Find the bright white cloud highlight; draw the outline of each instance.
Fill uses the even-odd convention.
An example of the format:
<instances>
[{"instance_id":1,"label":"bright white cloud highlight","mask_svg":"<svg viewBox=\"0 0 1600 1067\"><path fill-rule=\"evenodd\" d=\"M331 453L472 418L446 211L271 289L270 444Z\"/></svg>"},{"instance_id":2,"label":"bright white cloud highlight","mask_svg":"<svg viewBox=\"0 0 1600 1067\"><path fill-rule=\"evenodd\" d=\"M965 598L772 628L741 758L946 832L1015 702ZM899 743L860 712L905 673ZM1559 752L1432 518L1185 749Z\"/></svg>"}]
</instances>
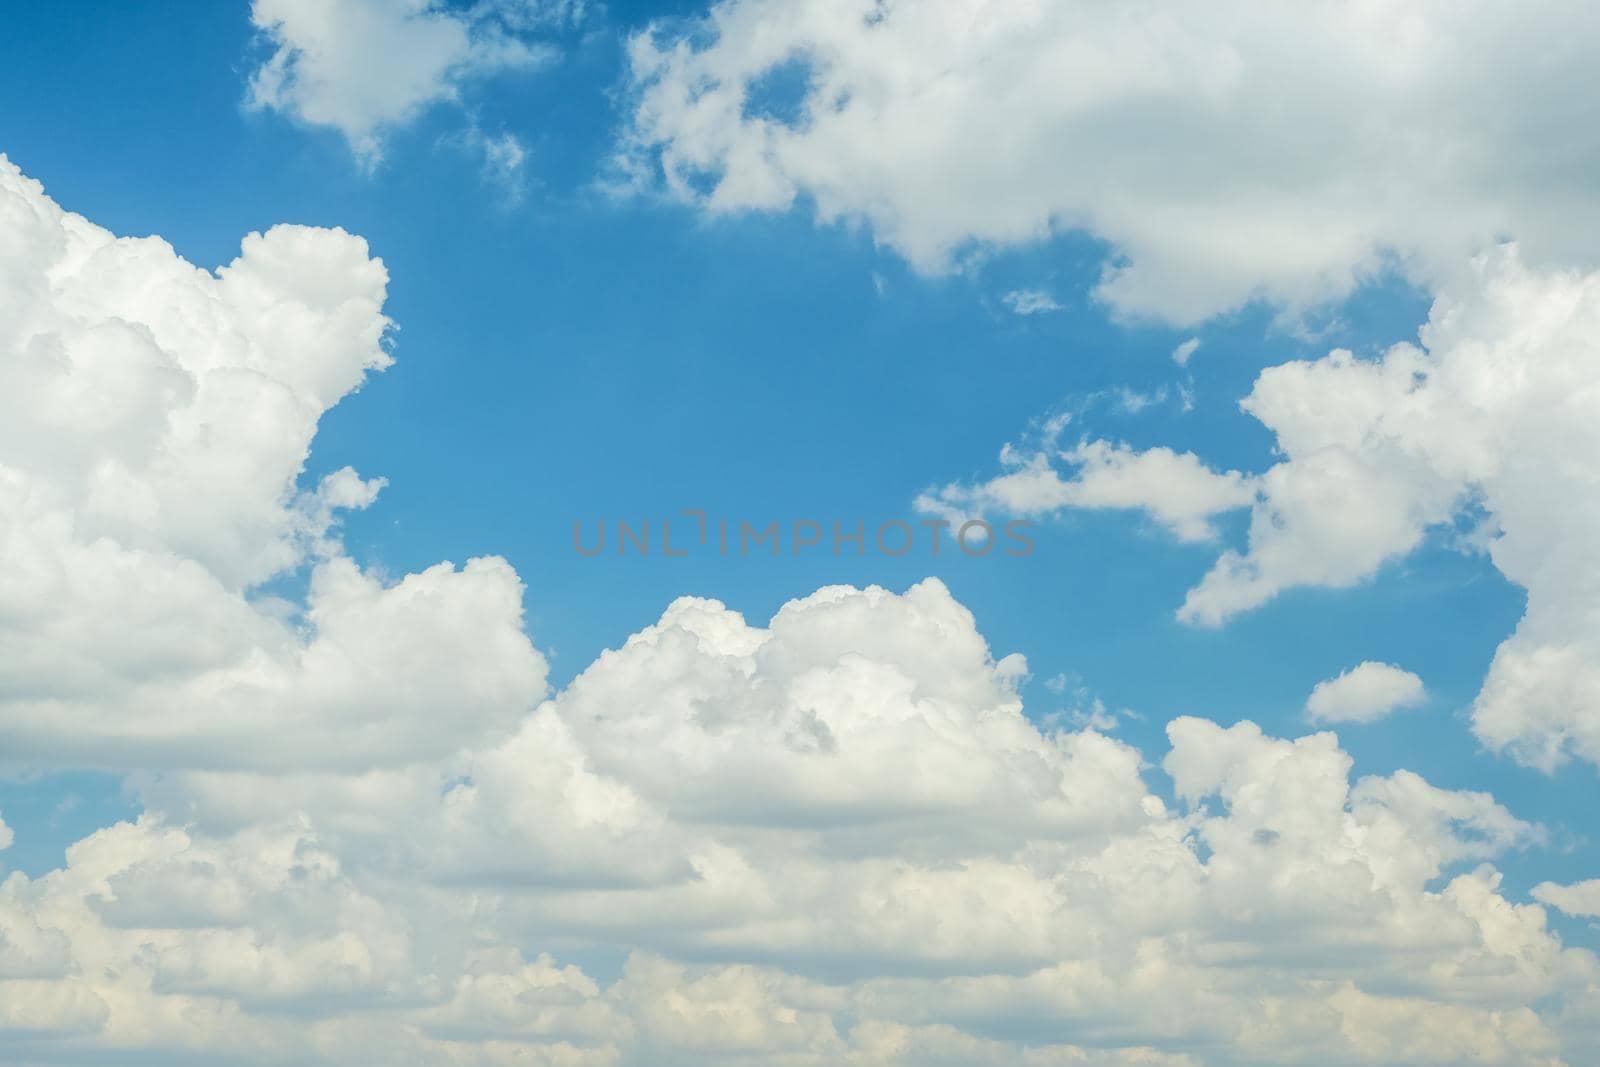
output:
<instances>
[{"instance_id":1,"label":"bright white cloud highlight","mask_svg":"<svg viewBox=\"0 0 1600 1067\"><path fill-rule=\"evenodd\" d=\"M1422 680L1415 674L1393 665L1374 661L1365 661L1333 678L1317 683L1306 703L1306 711L1313 721L1362 723L1376 721L1396 710L1415 706L1423 702L1427 695Z\"/></svg>"},{"instance_id":2,"label":"bright white cloud highlight","mask_svg":"<svg viewBox=\"0 0 1600 1067\"><path fill-rule=\"evenodd\" d=\"M552 57L548 47L528 44L511 33L499 9L534 5L481 4L470 8L453 7L430 0L252 0L251 17L274 51L250 76L249 100L253 106L276 110L307 124L334 128L346 138L357 158L370 168L381 158L383 131L408 122L429 105L456 99L464 82L505 69L537 65Z\"/></svg>"},{"instance_id":3,"label":"bright white cloud highlight","mask_svg":"<svg viewBox=\"0 0 1600 1067\"><path fill-rule=\"evenodd\" d=\"M1503 234L1518 237L1532 262L1594 262L1600 251L1594 175L1600 168L1600 134L1585 110L1597 87L1592 45L1600 36L1600 9L1573 3L1515 7L1487 1L1397 6L1346 0L1312 5L1066 2L934 0L723 0L698 24L672 23L636 37L630 49L636 101L623 157L636 176L659 174L670 192L713 213L787 209L804 197L822 221L859 222L922 271L942 272L974 251L1033 243L1060 231L1085 230L1115 246L1097 291L1117 312L1193 322L1259 298L1295 310L1338 299L1362 280L1391 267L1430 285ZM779 112L765 102L784 90L799 95Z\"/></svg>"},{"instance_id":4,"label":"bright white cloud highlight","mask_svg":"<svg viewBox=\"0 0 1600 1067\"><path fill-rule=\"evenodd\" d=\"M1600 993L1600 964L1547 929L1545 910L1503 890L1494 858L1543 836L1486 794L1438 789L1409 771L1358 778L1331 733L1286 740L1190 717L1170 723L1164 750L1145 753L1093 729L1044 730L1022 710L1020 656L995 656L965 609L934 579L904 591L826 587L754 625L717 602L685 597L553 696L520 620L520 585L507 563L483 559L380 582L344 555L334 516L372 502L380 483L343 470L302 491L296 484L319 415L384 363L384 271L357 237L285 226L247 238L237 261L213 274L184 263L160 240L122 240L59 208L7 163L0 174L0 539L0 743L35 766L129 770L146 812L73 843L61 869L0 880L0 1047L19 1062L424 1063L466 1067L918 1067L977 1063L1113 1067L1411 1063L1575 1067L1589 1048L1582 1012ZM1111 499L1144 499L1142 453L1085 445ZM305 604L258 603L254 586L292 567L311 571ZM1160 760L1176 801L1154 792L1146 762Z\"/></svg>"}]
</instances>

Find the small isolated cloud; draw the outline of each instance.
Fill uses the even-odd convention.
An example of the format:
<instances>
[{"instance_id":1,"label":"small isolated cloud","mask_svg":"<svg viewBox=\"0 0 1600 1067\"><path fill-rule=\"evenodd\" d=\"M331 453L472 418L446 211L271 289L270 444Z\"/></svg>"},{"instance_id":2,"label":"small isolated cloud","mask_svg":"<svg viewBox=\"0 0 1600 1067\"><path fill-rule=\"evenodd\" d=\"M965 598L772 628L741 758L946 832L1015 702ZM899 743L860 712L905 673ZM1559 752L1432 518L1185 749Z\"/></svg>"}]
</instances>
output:
<instances>
[{"instance_id":1,"label":"small isolated cloud","mask_svg":"<svg viewBox=\"0 0 1600 1067\"><path fill-rule=\"evenodd\" d=\"M1125 387L1120 387L1113 391L1115 407L1129 415L1137 415L1151 407L1165 402L1170 394L1166 386L1147 392L1143 392Z\"/></svg>"},{"instance_id":2,"label":"small isolated cloud","mask_svg":"<svg viewBox=\"0 0 1600 1067\"><path fill-rule=\"evenodd\" d=\"M510 133L490 135L475 125L466 133L463 142L468 151L480 160L480 173L484 182L499 195L501 202L507 206L514 206L523 200L527 191L526 165L529 157L529 150L521 139Z\"/></svg>"},{"instance_id":3,"label":"small isolated cloud","mask_svg":"<svg viewBox=\"0 0 1600 1067\"><path fill-rule=\"evenodd\" d=\"M1180 344L1172 351L1172 359L1180 366L1186 366L1193 355L1201 345L1201 341L1197 338L1191 337Z\"/></svg>"},{"instance_id":4,"label":"small isolated cloud","mask_svg":"<svg viewBox=\"0 0 1600 1067\"><path fill-rule=\"evenodd\" d=\"M1060 311L1063 307L1048 292L1037 289L1018 289L1003 294L1002 301L1014 314L1025 316Z\"/></svg>"},{"instance_id":5,"label":"small isolated cloud","mask_svg":"<svg viewBox=\"0 0 1600 1067\"><path fill-rule=\"evenodd\" d=\"M1307 701L1306 710L1311 718L1318 721L1363 723L1375 721L1396 710L1420 704L1427 696L1422 680L1416 674L1386 663L1366 661L1334 678L1317 683Z\"/></svg>"},{"instance_id":6,"label":"small isolated cloud","mask_svg":"<svg viewBox=\"0 0 1600 1067\"><path fill-rule=\"evenodd\" d=\"M1533 898L1572 916L1581 917L1600 918L1600 878L1567 885L1548 882L1537 885L1532 891Z\"/></svg>"},{"instance_id":7,"label":"small isolated cloud","mask_svg":"<svg viewBox=\"0 0 1600 1067\"><path fill-rule=\"evenodd\" d=\"M14 834L10 827L5 823L3 817L0 817L0 852L10 847L14 840Z\"/></svg>"},{"instance_id":8,"label":"small isolated cloud","mask_svg":"<svg viewBox=\"0 0 1600 1067\"><path fill-rule=\"evenodd\" d=\"M923 492L915 502L919 511L951 519L993 512L1027 518L1071 508L1087 510L1125 509L1142 511L1180 541L1205 542L1216 536L1211 517L1249 506L1255 495L1254 479L1237 471L1216 472L1206 467L1193 453L1177 453L1164 447L1141 451L1102 440L1088 440L1061 452L1042 451L1024 456L1009 448L1002 452L1002 461L1012 469L987 481L974 484L954 483ZM1056 461L1074 469L1071 477L1063 477Z\"/></svg>"},{"instance_id":9,"label":"small isolated cloud","mask_svg":"<svg viewBox=\"0 0 1600 1067\"><path fill-rule=\"evenodd\" d=\"M506 17L504 11L531 6L486 4L461 11L418 0L254 0L251 21L274 50L250 76L248 101L251 107L274 110L309 125L333 128L344 136L359 161L370 170L382 159L384 131L409 122L430 105L458 99L462 85L472 79L511 68L536 66L554 57L550 45L526 43L514 34L527 28L525 21Z\"/></svg>"}]
</instances>

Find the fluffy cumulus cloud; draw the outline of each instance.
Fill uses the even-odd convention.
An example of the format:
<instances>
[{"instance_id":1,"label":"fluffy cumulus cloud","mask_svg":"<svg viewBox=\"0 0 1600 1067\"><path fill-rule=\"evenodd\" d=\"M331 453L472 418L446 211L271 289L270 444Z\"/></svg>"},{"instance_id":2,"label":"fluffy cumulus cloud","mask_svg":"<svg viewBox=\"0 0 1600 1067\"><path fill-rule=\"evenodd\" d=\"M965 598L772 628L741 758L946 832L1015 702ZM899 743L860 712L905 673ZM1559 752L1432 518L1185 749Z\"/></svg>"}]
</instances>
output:
<instances>
[{"instance_id":1,"label":"fluffy cumulus cloud","mask_svg":"<svg viewBox=\"0 0 1600 1067\"><path fill-rule=\"evenodd\" d=\"M1410 772L1360 777L1332 734L1275 739L1249 723L1174 720L1162 750L1145 753L1093 729L1042 729L1018 699L1022 659L993 654L967 611L934 579L900 592L832 586L791 602L761 626L713 601L685 597L553 696L519 618L520 586L506 563L486 559L381 581L344 555L337 512L370 503L380 484L344 470L306 487L300 474L319 415L385 363L384 271L360 240L338 231L280 228L247 238L237 261L213 273L187 265L159 240L122 240L59 208L7 163L0 172L0 540L0 742L7 757L37 767L98 766L126 772L144 813L76 841L59 869L0 880L0 1045L10 1061L690 1067L694 1065L1200 1067L1241 1064L1577 1066L1588 1047L1582 1017L1600 995L1600 963L1547 928L1545 908L1503 888L1495 858L1543 835L1486 794L1439 789ZM308 573L299 604L259 595L268 577Z\"/></svg>"},{"instance_id":2,"label":"fluffy cumulus cloud","mask_svg":"<svg viewBox=\"0 0 1600 1067\"><path fill-rule=\"evenodd\" d=\"M921 494L922 509L953 514L989 511L1028 516L1069 508L1136 507L1183 540L1205 540L1216 514L1250 508L1245 547L1226 549L1177 609L1180 620L1217 627L1295 587L1354 587L1442 531L1455 545L1484 552L1503 575L1527 591L1527 609L1515 632L1498 648L1472 710L1473 729L1486 746L1546 770L1574 757L1600 764L1600 571L1593 545L1600 543L1600 469L1587 458L1600 454L1600 392L1594 387L1600 344L1600 272L1529 268L1513 244L1475 258L1470 272L1440 292L1416 341L1396 344L1374 359L1335 349L1319 360L1289 362L1263 371L1240 407L1274 433L1277 461L1258 475L1215 471L1201 457L1158 447L1140 452L1090 439L1067 451L1055 447L1062 420L1048 423L1039 449L1004 449L1002 473L986 482L955 484ZM1312 711L1334 720L1336 699L1381 681L1375 665L1331 684ZM1408 685L1391 676L1383 684L1398 696Z\"/></svg>"},{"instance_id":3,"label":"fluffy cumulus cloud","mask_svg":"<svg viewBox=\"0 0 1600 1067\"><path fill-rule=\"evenodd\" d=\"M1473 279L1440 294L1417 343L1399 343L1375 360L1336 350L1318 361L1290 363L1263 371L1243 407L1275 433L1282 460L1261 476L1245 551L1227 551L1188 597L1179 614L1201 624L1218 624L1294 586L1346 586L1370 578L1380 566L1417 548L1432 527L1474 521L1475 538L1502 574L1527 590L1527 610L1513 635L1499 647L1472 710L1473 728L1485 743L1536 766L1550 768L1572 755L1600 763L1600 570L1592 547L1600 540L1600 470L1585 458L1600 453L1600 394L1593 383L1600 338L1600 273L1530 270L1511 247L1478 259Z\"/></svg>"},{"instance_id":4,"label":"fluffy cumulus cloud","mask_svg":"<svg viewBox=\"0 0 1600 1067\"><path fill-rule=\"evenodd\" d=\"M636 99L623 159L636 181L663 177L668 190L713 212L781 210L805 200L822 220L857 221L923 271L943 271L973 252L1028 243L1068 229L1087 231L1113 246L1098 293L1121 313L1194 321L1260 298L1297 310L1333 299L1390 265L1426 282L1450 274L1484 242L1515 233L1533 259L1594 260L1600 250L1591 175L1600 165L1600 139L1584 108L1600 85L1590 55L1600 11L1582 2L1515 7L1486 1L1405 5L1339 0L1303 5L1072 2L932 0L722 0L700 23L659 26L632 41L631 62Z\"/></svg>"},{"instance_id":5,"label":"fluffy cumulus cloud","mask_svg":"<svg viewBox=\"0 0 1600 1067\"><path fill-rule=\"evenodd\" d=\"M1508 900L1488 859L1539 836L1486 795L1439 790L1410 773L1351 781L1351 762L1328 733L1291 741L1191 718L1173 722L1163 763L1180 799L1175 809L1149 790L1139 752L1092 731L1045 734L1020 713L1014 663L993 659L966 612L931 581L902 594L834 587L788 605L762 628L710 601L683 600L470 760L370 773L277 775L269 792L250 777L184 772L147 795L148 813L74 844L63 869L0 886L0 922L13 972L4 979L16 1048L74 1058L183 1049L213 1062L369 1062L609 1064L864 1064L1569 1063L1556 1003L1587 994L1600 975L1587 952L1561 948L1538 906ZM574 960L623 958L602 978Z\"/></svg>"},{"instance_id":6,"label":"fluffy cumulus cloud","mask_svg":"<svg viewBox=\"0 0 1600 1067\"><path fill-rule=\"evenodd\" d=\"M355 567L330 534L340 510L368 505L383 484L343 468L306 489L296 487L320 415L391 359L384 348L386 271L361 240L342 231L283 226L245 238L238 258L213 274L186 263L158 238L119 238L56 206L8 161L0 163L0 500L0 753L24 764L128 767L406 760L444 753L517 716L543 693L544 663L520 628L520 581L503 561L477 559L458 569L446 563L388 585ZM298 612L251 591L267 579L309 568L309 598Z\"/></svg>"},{"instance_id":7,"label":"fluffy cumulus cloud","mask_svg":"<svg viewBox=\"0 0 1600 1067\"><path fill-rule=\"evenodd\" d=\"M569 17L572 5L536 0L503 0L460 7L429 0L252 0L251 17L271 51L250 77L249 99L252 106L279 111L309 125L329 127L342 133L361 162L374 166L381 156L383 132L410 120L431 104L457 99L463 83L498 71L536 66L553 58L550 47L526 41L526 32ZM502 136L480 143L488 169L504 169L508 151L516 148L516 167L521 163L521 145Z\"/></svg>"},{"instance_id":8,"label":"fluffy cumulus cloud","mask_svg":"<svg viewBox=\"0 0 1600 1067\"><path fill-rule=\"evenodd\" d=\"M1415 674L1393 665L1374 661L1365 661L1333 678L1317 683L1307 701L1306 710L1312 719L1327 722L1368 722L1377 720L1396 710L1417 705L1425 700L1427 694L1422 680Z\"/></svg>"}]
</instances>

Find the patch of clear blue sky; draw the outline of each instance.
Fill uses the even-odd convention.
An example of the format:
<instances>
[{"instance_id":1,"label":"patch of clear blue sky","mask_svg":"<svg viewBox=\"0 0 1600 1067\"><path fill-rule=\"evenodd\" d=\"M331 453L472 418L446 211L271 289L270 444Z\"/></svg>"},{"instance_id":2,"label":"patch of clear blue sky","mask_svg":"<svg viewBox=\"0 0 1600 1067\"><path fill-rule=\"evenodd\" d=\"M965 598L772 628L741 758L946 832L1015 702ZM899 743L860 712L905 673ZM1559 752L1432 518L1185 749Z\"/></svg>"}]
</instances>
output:
<instances>
[{"instance_id":1,"label":"patch of clear blue sky","mask_svg":"<svg viewBox=\"0 0 1600 1067\"><path fill-rule=\"evenodd\" d=\"M558 67L489 80L469 100L485 130L514 132L531 146L529 196L510 211L478 180L475 162L449 140L463 113L447 104L393 137L379 172L363 176L336 135L242 109L251 35L244 3L14 5L0 41L0 148L64 205L123 234L159 233L203 267L230 260L243 233L282 221L342 226L366 237L391 270L398 363L324 419L307 478L347 464L391 482L373 509L348 519L348 544L358 559L396 573L491 552L508 556L528 584L528 624L560 684L684 593L716 597L761 623L786 600L834 581L903 587L936 573L974 613L997 654L1024 652L1035 675L1024 691L1031 713L1047 716L1067 703L1042 682L1065 672L1112 708L1136 711L1118 732L1159 761L1164 723L1177 714L1255 720L1280 735L1306 732L1301 708L1312 684L1370 657L1418 671L1433 694L1427 707L1340 733L1361 774L1411 767L1443 787L1488 789L1520 815L1549 825L1553 845L1502 861L1511 889L1600 874L1600 850L1584 836L1596 793L1593 770L1574 766L1551 779L1478 751L1464 718L1496 644L1513 629L1523 601L1484 561L1434 544L1355 590L1294 592L1218 631L1182 627L1172 613L1218 548L1179 545L1130 514L1073 514L1040 525L1027 560L857 556L578 558L570 547L573 520L661 520L693 506L733 520L913 520L911 498L928 484L994 474L996 452L1037 417L1107 389L1193 388L1192 412L1169 400L1134 417L1098 404L1068 431L1194 450L1218 466L1260 471L1272 462L1270 435L1236 408L1260 367L1345 345L1365 354L1414 335L1427 300L1393 282L1363 289L1315 343L1273 328L1269 311L1256 308L1193 331L1204 343L1185 373L1169 357L1190 331L1114 324L1088 295L1106 250L1079 236L999 255L961 277L921 279L851 227L816 228L804 212L710 220L648 198L616 202L593 188L616 131L622 30L693 6L612 5L611 22L570 40ZM19 841L0 863L41 871L81 832L132 812L114 777L65 775L0 784L0 808ZM999 297L1012 288L1045 288L1064 310L1025 318L1009 314ZM1224 522L1224 544L1240 543L1243 519ZM1560 923L1571 938L1593 939L1580 923Z\"/></svg>"}]
</instances>

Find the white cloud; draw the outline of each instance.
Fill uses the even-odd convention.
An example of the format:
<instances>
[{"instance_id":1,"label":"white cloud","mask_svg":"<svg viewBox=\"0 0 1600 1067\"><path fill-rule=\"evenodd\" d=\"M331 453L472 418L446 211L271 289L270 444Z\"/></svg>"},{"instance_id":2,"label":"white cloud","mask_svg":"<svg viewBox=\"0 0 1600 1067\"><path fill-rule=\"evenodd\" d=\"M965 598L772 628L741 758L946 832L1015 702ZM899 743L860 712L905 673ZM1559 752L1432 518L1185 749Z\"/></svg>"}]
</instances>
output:
<instances>
[{"instance_id":1,"label":"white cloud","mask_svg":"<svg viewBox=\"0 0 1600 1067\"><path fill-rule=\"evenodd\" d=\"M1172 355L1173 360L1180 366L1186 366L1191 358L1201 345L1200 339L1191 337L1174 348Z\"/></svg>"},{"instance_id":2,"label":"white cloud","mask_svg":"<svg viewBox=\"0 0 1600 1067\"><path fill-rule=\"evenodd\" d=\"M1020 289L1006 292L1002 297L1002 302L1014 313L1021 316L1026 316L1062 310L1062 306L1048 292L1037 289Z\"/></svg>"},{"instance_id":3,"label":"white cloud","mask_svg":"<svg viewBox=\"0 0 1600 1067\"><path fill-rule=\"evenodd\" d=\"M252 0L251 17L274 51L250 76L251 105L276 110L307 124L335 128L346 138L357 158L370 168L380 161L384 131L410 121L431 104L456 100L465 81L506 69L532 66L551 59L550 47L530 44L514 35L532 25L529 18L541 4L484 4L457 9L431 0Z\"/></svg>"},{"instance_id":4,"label":"white cloud","mask_svg":"<svg viewBox=\"0 0 1600 1067\"><path fill-rule=\"evenodd\" d=\"M1147 409L1167 401L1170 393L1166 386L1147 392L1143 392L1125 387L1120 387L1112 391L1118 409L1129 415L1138 415Z\"/></svg>"},{"instance_id":5,"label":"white cloud","mask_svg":"<svg viewBox=\"0 0 1600 1067\"><path fill-rule=\"evenodd\" d=\"M1532 892L1534 898L1573 916L1600 918L1600 878L1568 885L1547 882L1536 885Z\"/></svg>"},{"instance_id":6,"label":"white cloud","mask_svg":"<svg viewBox=\"0 0 1600 1067\"><path fill-rule=\"evenodd\" d=\"M1317 683L1306 703L1306 711L1313 721L1362 723L1375 721L1398 709L1415 706L1423 702L1427 696L1422 680L1415 674L1393 665L1374 661L1365 661L1333 678Z\"/></svg>"},{"instance_id":7,"label":"white cloud","mask_svg":"<svg viewBox=\"0 0 1600 1067\"><path fill-rule=\"evenodd\" d=\"M625 1064L759 1063L901 1065L932 1062L1207 1065L1215 1048L1231 1063L1386 1064L1421 1055L1436 1063L1562 1064L1561 1016L1529 1007L1584 994L1600 977L1589 955L1561 948L1537 908L1508 901L1485 860L1540 836L1486 795L1439 790L1407 772L1350 782L1351 761L1328 733L1289 741L1191 718L1172 722L1163 766L1189 810L1175 812L1148 791L1138 751L1093 732L1043 733L1022 715L1008 659L993 659L967 614L936 581L902 594L835 587L787 605L762 629L713 602L685 598L530 716L518 731L454 763L377 773L257 776L183 772L145 793L150 814L79 841L62 871L0 885L0 929L29 959L28 997L6 990L39 1030L81 1031L77 1046L103 1055L177 1046L219 1062L277 1057L304 1063L370 1063L376 1034L387 1059L478 1063ZM622 980L607 985L560 956L624 952Z\"/></svg>"},{"instance_id":8,"label":"white cloud","mask_svg":"<svg viewBox=\"0 0 1600 1067\"><path fill-rule=\"evenodd\" d=\"M520 203L526 194L528 150L521 140L511 133L490 136L474 126L467 137L467 144L482 157L482 174L485 181L499 192L502 202L509 206Z\"/></svg>"},{"instance_id":9,"label":"white cloud","mask_svg":"<svg viewBox=\"0 0 1600 1067\"><path fill-rule=\"evenodd\" d=\"M3 818L0 818L0 852L10 847L14 841L14 833L10 827L6 824Z\"/></svg>"},{"instance_id":10,"label":"white cloud","mask_svg":"<svg viewBox=\"0 0 1600 1067\"><path fill-rule=\"evenodd\" d=\"M1024 517L1036 517L1069 508L1141 510L1180 541L1197 542L1212 540L1216 534L1210 520L1216 515L1249 506L1255 494L1253 479L1236 471L1212 472L1193 453L1177 453L1164 447L1140 451L1102 440L1086 440L1073 448L1055 453L1055 459L1074 469L1071 477L1063 477L1047 451L1021 457L1008 449L1001 457L1011 469L989 481L975 484L954 483L922 493L915 502L919 510L954 520L995 512Z\"/></svg>"},{"instance_id":11,"label":"white cloud","mask_svg":"<svg viewBox=\"0 0 1600 1067\"><path fill-rule=\"evenodd\" d=\"M383 268L347 233L290 228L247 239L239 260L214 276L183 263L160 241L122 241L56 206L6 164L0 173L0 452L0 745L42 767L94 765L127 772L145 813L74 842L61 869L0 880L0 1041L18 1062L395 1063L561 1067L908 1067L944 1063L1193 1067L1226 1064L1576 1064L1587 1048L1580 1014L1600 988L1594 956L1561 945L1539 906L1512 899L1490 862L1542 836L1487 795L1437 789L1410 772L1358 779L1331 733L1290 740L1186 717L1168 725L1166 750L1147 753L1093 730L1041 729L1016 693L1027 664L992 652L969 613L934 579L903 592L833 586L787 604L763 627L715 602L687 597L545 700L543 662L521 628L518 578L502 560L442 565L384 584L345 557L332 515L371 502L378 484L342 470L305 494L293 489L319 415L384 361ZM1189 462L1086 445L1112 499L1144 499L1142 465ZM309 567L303 630L249 598L264 577ZM1175 804L1153 791L1151 759L1176 783ZM183 507L186 482L206 489L205 506Z\"/></svg>"},{"instance_id":12,"label":"white cloud","mask_svg":"<svg viewBox=\"0 0 1600 1067\"><path fill-rule=\"evenodd\" d=\"M1416 344L1398 344L1373 361L1339 350L1318 361L1289 363L1263 371L1242 407L1273 431L1284 460L1261 476L1246 552L1227 551L1186 599L1180 618L1214 626L1295 586L1345 587L1369 579L1381 565L1415 550L1432 527L1479 516L1493 565L1528 592L1527 610L1515 633L1499 647L1472 710L1473 730L1488 746L1549 769L1572 756L1600 763L1600 630L1595 623L1600 577L1593 546L1600 541L1600 469L1580 458L1600 454L1600 396L1592 386L1600 324L1600 273L1531 271L1509 247L1477 261L1474 280L1440 294Z\"/></svg>"},{"instance_id":13,"label":"white cloud","mask_svg":"<svg viewBox=\"0 0 1600 1067\"><path fill-rule=\"evenodd\" d=\"M0 732L8 760L109 767L407 760L438 755L521 716L543 693L544 663L521 630L520 582L501 560L440 565L387 587L345 558L332 531L339 509L370 505L381 483L341 469L308 493L295 490L320 415L391 359L384 348L386 272L360 239L340 231L283 226L245 238L239 258L213 275L186 264L160 239L121 239L58 207L0 157L0 280L0 624ZM312 569L303 629L250 595L261 581L308 566Z\"/></svg>"},{"instance_id":14,"label":"white cloud","mask_svg":"<svg viewBox=\"0 0 1600 1067\"><path fill-rule=\"evenodd\" d=\"M922 271L943 271L973 251L1027 244L1064 230L1086 230L1115 246L1098 291L1120 313L1195 322L1259 297L1294 311L1341 297L1362 280L1391 267L1431 285L1491 240L1512 233L1533 261L1596 261L1600 228L1591 176L1600 168L1600 139L1582 107L1595 88L1590 46L1600 35L1600 10L1579 3L1516 9L1487 0L1413 7L1350 0L1316 5L1141 3L1132 6L1011 0L975 7L964 0L725 0L700 23L662 25L632 41L630 62L637 95L624 158L632 174L659 173L670 191L711 211L784 210L804 198L823 221L859 221ZM808 74L797 120L789 124L754 106L773 71L798 65Z\"/></svg>"}]
</instances>

